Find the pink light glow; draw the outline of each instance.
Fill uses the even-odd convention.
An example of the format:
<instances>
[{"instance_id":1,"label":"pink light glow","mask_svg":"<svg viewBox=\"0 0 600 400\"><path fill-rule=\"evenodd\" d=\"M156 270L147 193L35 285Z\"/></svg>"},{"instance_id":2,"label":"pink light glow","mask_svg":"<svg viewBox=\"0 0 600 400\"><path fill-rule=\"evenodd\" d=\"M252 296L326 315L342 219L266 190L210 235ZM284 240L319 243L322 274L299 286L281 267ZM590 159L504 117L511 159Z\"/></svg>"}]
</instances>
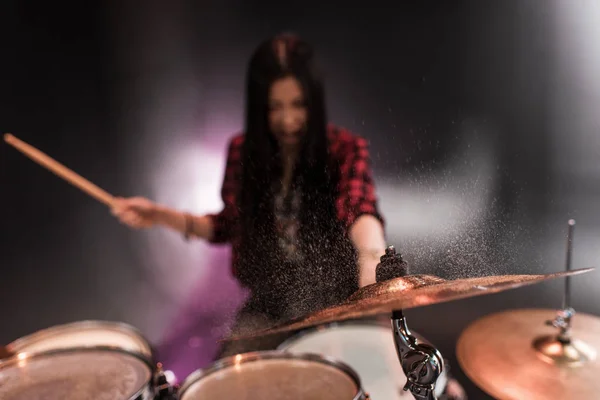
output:
<instances>
[{"instance_id":1,"label":"pink light glow","mask_svg":"<svg viewBox=\"0 0 600 400\"><path fill-rule=\"evenodd\" d=\"M166 311L169 315L165 321L148 321L160 325L155 327L162 331L157 350L160 361L173 372L179 382L195 370L209 365L217 349L217 340L226 333L237 308L243 303L246 294L230 274L230 246L213 246L201 241L185 242L181 236L165 229L155 229L145 236L147 243L140 255L155 285L173 301ZM202 130L214 134L210 136L204 134L196 140L184 138L163 152L160 158L151 166L152 186L152 196L154 200L180 210L185 210L198 214L221 211L222 205L220 193L226 160L227 142L235 130L220 126Z\"/></svg>"}]
</instances>

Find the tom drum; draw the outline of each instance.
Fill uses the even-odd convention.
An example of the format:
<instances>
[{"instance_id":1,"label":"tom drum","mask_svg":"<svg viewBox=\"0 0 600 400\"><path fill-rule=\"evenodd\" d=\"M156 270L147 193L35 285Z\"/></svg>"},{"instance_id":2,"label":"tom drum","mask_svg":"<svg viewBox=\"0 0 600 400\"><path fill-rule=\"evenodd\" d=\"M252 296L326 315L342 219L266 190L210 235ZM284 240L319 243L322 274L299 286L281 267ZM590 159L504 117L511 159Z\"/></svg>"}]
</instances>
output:
<instances>
[{"instance_id":1,"label":"tom drum","mask_svg":"<svg viewBox=\"0 0 600 400\"><path fill-rule=\"evenodd\" d=\"M179 400L228 399L244 400L257 399L282 400L286 399L321 400L365 400L369 398L362 390L359 377L349 366L326 357L313 354L293 354L276 351L265 351L240 354L217 361L209 368L197 371L184 380L179 391Z\"/></svg>"}]
</instances>

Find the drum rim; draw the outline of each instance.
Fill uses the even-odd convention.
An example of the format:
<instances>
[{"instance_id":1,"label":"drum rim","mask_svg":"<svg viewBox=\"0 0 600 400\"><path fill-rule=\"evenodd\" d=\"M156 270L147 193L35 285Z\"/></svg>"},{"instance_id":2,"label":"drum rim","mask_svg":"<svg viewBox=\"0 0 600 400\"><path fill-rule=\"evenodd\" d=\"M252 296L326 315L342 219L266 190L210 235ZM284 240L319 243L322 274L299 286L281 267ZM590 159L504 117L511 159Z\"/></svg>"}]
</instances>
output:
<instances>
[{"instance_id":1,"label":"drum rim","mask_svg":"<svg viewBox=\"0 0 600 400\"><path fill-rule=\"evenodd\" d=\"M56 349L39 352L22 352L6 359L0 360L0 371L24 360L38 359L43 357L74 353L100 351L110 353L121 353L139 360L145 364L150 373L147 382L130 397L131 400L146 399L149 390L151 391L156 370L154 365L143 355L139 353L126 350L118 347L106 346L90 346L88 347L76 347Z\"/></svg>"},{"instance_id":2,"label":"drum rim","mask_svg":"<svg viewBox=\"0 0 600 400\"><path fill-rule=\"evenodd\" d=\"M183 396L190 387L201 379L236 364L266 360L295 360L312 361L327 365L336 368L346 374L355 384L357 388L357 392L353 400L361 399L364 394L360 378L354 369L344 362L335 359L329 356L312 353L302 353L298 354L275 350L269 350L265 351L258 351L238 354L233 356L229 356L216 361L209 367L192 372L189 376L185 378L180 387L178 395L181 400Z\"/></svg>"},{"instance_id":3,"label":"drum rim","mask_svg":"<svg viewBox=\"0 0 600 400\"><path fill-rule=\"evenodd\" d=\"M33 343L39 342L46 337L50 337L61 332L76 332L77 329L100 328L116 331L123 333L130 337L135 337L143 343L145 356L151 364L154 356L154 352L150 341L138 329L133 326L123 322L96 320L84 320L82 321L77 321L56 325L42 329L17 339L7 345L6 348L10 351L17 354L22 353L47 353L49 350L33 351L23 351L22 348ZM117 346L99 346L94 345L90 346L84 346L68 347L72 349L93 348L101 347L108 348L121 348ZM130 353L133 351L125 350ZM138 355L143 353L136 352Z\"/></svg>"}]
</instances>

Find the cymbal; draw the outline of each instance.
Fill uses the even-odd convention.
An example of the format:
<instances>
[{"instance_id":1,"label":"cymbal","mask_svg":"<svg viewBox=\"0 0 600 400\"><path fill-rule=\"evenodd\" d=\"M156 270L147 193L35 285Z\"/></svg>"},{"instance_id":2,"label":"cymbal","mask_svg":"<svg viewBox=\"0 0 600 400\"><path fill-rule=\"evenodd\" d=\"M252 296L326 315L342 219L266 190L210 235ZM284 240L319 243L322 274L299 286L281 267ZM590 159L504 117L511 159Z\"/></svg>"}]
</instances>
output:
<instances>
[{"instance_id":1,"label":"cymbal","mask_svg":"<svg viewBox=\"0 0 600 400\"><path fill-rule=\"evenodd\" d=\"M474 322L461 334L457 346L457 358L464 372L474 383L493 397L501 400L524 399L532 400L551 399L585 399L597 398L600 390L600 361L596 356L596 351L600 349L600 317L576 312L572 319L571 337L579 348L585 348L588 356L588 361L577 364L551 362L541 357L533 343L547 335L557 335L559 330L544 323L554 318L557 311L546 309L524 309L505 311L484 317Z\"/></svg>"},{"instance_id":2,"label":"cymbal","mask_svg":"<svg viewBox=\"0 0 600 400\"><path fill-rule=\"evenodd\" d=\"M250 333L227 338L223 341L231 341L251 338L271 334L302 329L317 325L351 319L357 319L382 314L390 313L394 311L419 307L482 295L491 294L532 284L547 280L590 272L595 268L586 268L557 273L537 275L506 275L482 277L453 280L446 280L432 275L409 275L380 282L361 288L341 304L325 309L271 328Z\"/></svg>"}]
</instances>

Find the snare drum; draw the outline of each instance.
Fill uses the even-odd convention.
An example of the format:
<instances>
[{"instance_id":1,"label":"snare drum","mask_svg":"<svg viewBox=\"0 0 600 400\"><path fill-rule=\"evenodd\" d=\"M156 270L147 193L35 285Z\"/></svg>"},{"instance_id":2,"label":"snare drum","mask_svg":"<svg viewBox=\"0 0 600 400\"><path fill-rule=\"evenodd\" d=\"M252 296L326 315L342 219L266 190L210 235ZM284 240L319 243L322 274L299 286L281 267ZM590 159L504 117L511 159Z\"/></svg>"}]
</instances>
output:
<instances>
[{"instance_id":1,"label":"snare drum","mask_svg":"<svg viewBox=\"0 0 600 400\"><path fill-rule=\"evenodd\" d=\"M372 399L409 399L414 398L410 392L402 390L407 381L397 355L390 319L366 319L334 323L302 331L281 344L278 349L295 354L308 352L322 354L344 362L357 372L363 384L364 389ZM447 373L444 369L436 383L435 393L437 398L442 395L447 383ZM428 343L422 336L411 332L419 341Z\"/></svg>"},{"instance_id":2,"label":"snare drum","mask_svg":"<svg viewBox=\"0 0 600 400\"><path fill-rule=\"evenodd\" d=\"M153 367L143 356L112 348L87 347L63 349L32 353L22 353L0 362L0 399L5 400L130 400L150 400L154 399L153 378Z\"/></svg>"},{"instance_id":3,"label":"snare drum","mask_svg":"<svg viewBox=\"0 0 600 400\"><path fill-rule=\"evenodd\" d=\"M221 359L205 370L198 370L185 379L179 392L179 400L230 399L241 400L258 399L281 400L285 399L322 400L366 400L370 398L363 392L358 375L347 365L329 358L313 354L294 354L276 351L262 351L260 352L246 353Z\"/></svg>"},{"instance_id":4,"label":"snare drum","mask_svg":"<svg viewBox=\"0 0 600 400\"><path fill-rule=\"evenodd\" d=\"M151 345L137 329L127 324L107 321L82 321L55 326L42 330L16 340L7 346L8 350L14 354L25 353L31 354L38 353L44 353L49 351L74 348L87 348L104 347L118 349L139 355L150 363L154 363Z\"/></svg>"}]
</instances>

